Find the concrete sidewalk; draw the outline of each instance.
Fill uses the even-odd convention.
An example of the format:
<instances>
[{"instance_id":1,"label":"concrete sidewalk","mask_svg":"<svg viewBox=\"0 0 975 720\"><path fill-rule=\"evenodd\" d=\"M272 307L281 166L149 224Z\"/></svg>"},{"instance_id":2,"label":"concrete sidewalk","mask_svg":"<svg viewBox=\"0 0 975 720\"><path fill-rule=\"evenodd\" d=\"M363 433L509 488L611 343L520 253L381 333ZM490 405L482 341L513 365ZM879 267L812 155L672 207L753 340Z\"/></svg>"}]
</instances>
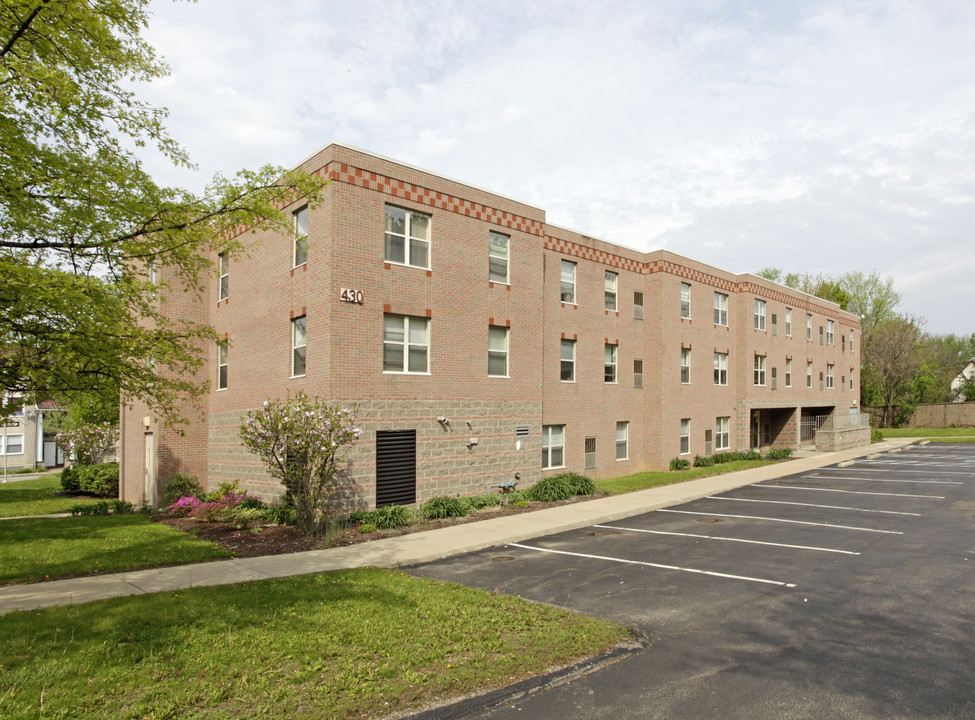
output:
<instances>
[{"instance_id":1,"label":"concrete sidewalk","mask_svg":"<svg viewBox=\"0 0 975 720\"><path fill-rule=\"evenodd\" d=\"M754 483L770 480L883 452L898 451L915 443L916 439L904 438L839 452L804 454L796 459L755 469L721 475L584 502L335 548L252 558L244 558L61 580L0 588L0 613L87 602L97 599L175 590L198 586L218 585L368 566L391 568L416 564L536 537L613 521L665 507L673 506Z\"/></svg>"}]
</instances>

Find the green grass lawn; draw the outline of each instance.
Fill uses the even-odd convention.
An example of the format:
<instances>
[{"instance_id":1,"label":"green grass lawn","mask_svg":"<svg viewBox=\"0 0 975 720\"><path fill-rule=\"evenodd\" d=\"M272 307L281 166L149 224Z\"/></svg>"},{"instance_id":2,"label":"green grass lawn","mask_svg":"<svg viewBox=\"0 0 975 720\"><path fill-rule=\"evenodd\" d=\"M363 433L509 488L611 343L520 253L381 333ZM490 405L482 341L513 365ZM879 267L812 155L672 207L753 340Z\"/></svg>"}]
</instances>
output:
<instances>
[{"instance_id":1,"label":"green grass lawn","mask_svg":"<svg viewBox=\"0 0 975 720\"><path fill-rule=\"evenodd\" d=\"M0 518L59 513L68 512L72 506L91 503L98 501L85 498L55 496L53 491L61 489L59 473L35 479L10 482L0 484Z\"/></svg>"},{"instance_id":2,"label":"green grass lawn","mask_svg":"<svg viewBox=\"0 0 975 720\"><path fill-rule=\"evenodd\" d=\"M3 553L0 559L0 585L44 580L49 578L117 571L179 563L190 563L215 558L229 557L232 553L216 545L138 515L12 519L0 521L0 547Z\"/></svg>"},{"instance_id":3,"label":"green grass lawn","mask_svg":"<svg viewBox=\"0 0 975 720\"><path fill-rule=\"evenodd\" d=\"M915 437L928 438L951 438L951 442L970 442L975 441L975 428L884 428L879 430L885 438ZM964 438L971 438L967 440Z\"/></svg>"},{"instance_id":4,"label":"green grass lawn","mask_svg":"<svg viewBox=\"0 0 975 720\"><path fill-rule=\"evenodd\" d=\"M364 569L226 586L199 588L0 616L0 717L13 719L66 717L79 718L375 718L418 710L427 704L503 686L606 650L628 636L622 627L557 608L386 570Z\"/></svg>"},{"instance_id":5,"label":"green grass lawn","mask_svg":"<svg viewBox=\"0 0 975 720\"><path fill-rule=\"evenodd\" d=\"M753 460L738 460L709 467L693 468L681 471L661 471L645 472L617 478L596 481L597 490L609 495L614 495L706 477L759 467L777 461Z\"/></svg>"}]
</instances>

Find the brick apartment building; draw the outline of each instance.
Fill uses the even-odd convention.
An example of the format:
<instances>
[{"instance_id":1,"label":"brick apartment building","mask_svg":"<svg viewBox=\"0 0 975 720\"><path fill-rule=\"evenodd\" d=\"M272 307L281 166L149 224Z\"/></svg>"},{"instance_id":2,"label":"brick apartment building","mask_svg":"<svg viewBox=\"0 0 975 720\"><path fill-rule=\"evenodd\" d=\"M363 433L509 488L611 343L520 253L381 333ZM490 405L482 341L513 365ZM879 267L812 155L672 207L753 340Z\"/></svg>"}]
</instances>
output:
<instances>
[{"instance_id":1,"label":"brick apartment building","mask_svg":"<svg viewBox=\"0 0 975 720\"><path fill-rule=\"evenodd\" d=\"M343 500L348 508L420 502L442 494L477 494L516 475L521 488L564 468L599 478L667 467L671 459L738 449L799 448L806 423L836 422L828 443L844 446L869 440L869 430L855 429L859 391L859 321L833 304L748 274L736 275L666 251L638 252L548 224L543 210L347 146L332 143L305 162L303 168L331 179L321 204L309 210L300 200L282 211L293 216L297 237L258 233L246 257L219 257L207 301L170 297L172 311L213 325L226 342L212 348L201 378L212 382L202 419L197 411L182 437L159 424L143 406L123 409L122 494L126 500L155 502L173 472L191 473L209 485L236 478L251 493L273 498L282 488L236 438L243 415L268 400L299 390L343 404L358 403L364 435L347 454L350 470Z\"/></svg>"}]
</instances>

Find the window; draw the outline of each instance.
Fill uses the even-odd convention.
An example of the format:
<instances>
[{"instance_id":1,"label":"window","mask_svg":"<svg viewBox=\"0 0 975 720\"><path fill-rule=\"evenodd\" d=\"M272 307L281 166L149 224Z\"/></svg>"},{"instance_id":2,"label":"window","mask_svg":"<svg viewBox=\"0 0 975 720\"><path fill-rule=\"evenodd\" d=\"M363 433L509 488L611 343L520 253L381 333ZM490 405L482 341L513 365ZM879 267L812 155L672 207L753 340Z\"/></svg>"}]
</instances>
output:
<instances>
[{"instance_id":1,"label":"window","mask_svg":"<svg viewBox=\"0 0 975 720\"><path fill-rule=\"evenodd\" d=\"M764 300L756 299L754 301L754 329L764 331L766 328L766 303Z\"/></svg>"},{"instance_id":2,"label":"window","mask_svg":"<svg viewBox=\"0 0 975 720\"><path fill-rule=\"evenodd\" d=\"M715 352L714 355L714 384L723 386L728 384L728 354Z\"/></svg>"},{"instance_id":3,"label":"window","mask_svg":"<svg viewBox=\"0 0 975 720\"><path fill-rule=\"evenodd\" d=\"M682 419L680 422L680 454L688 454L690 451L690 419Z\"/></svg>"},{"instance_id":4,"label":"window","mask_svg":"<svg viewBox=\"0 0 975 720\"><path fill-rule=\"evenodd\" d=\"M841 333L840 335L841 339L841 351L844 352L846 351L846 337L845 335Z\"/></svg>"},{"instance_id":5,"label":"window","mask_svg":"<svg viewBox=\"0 0 975 720\"><path fill-rule=\"evenodd\" d=\"M687 283L681 283L681 318L691 318L691 286Z\"/></svg>"},{"instance_id":6,"label":"window","mask_svg":"<svg viewBox=\"0 0 975 720\"><path fill-rule=\"evenodd\" d=\"M489 326L488 351L488 376L505 377L508 375L508 327Z\"/></svg>"},{"instance_id":7,"label":"window","mask_svg":"<svg viewBox=\"0 0 975 720\"><path fill-rule=\"evenodd\" d=\"M616 460L622 460L628 459L628 422L616 422Z\"/></svg>"},{"instance_id":8,"label":"window","mask_svg":"<svg viewBox=\"0 0 975 720\"><path fill-rule=\"evenodd\" d=\"M575 340L561 340L561 373L560 378L562 382L575 382Z\"/></svg>"},{"instance_id":9,"label":"window","mask_svg":"<svg viewBox=\"0 0 975 720\"><path fill-rule=\"evenodd\" d=\"M826 333L826 342L829 346L834 344L834 320L827 320Z\"/></svg>"},{"instance_id":10,"label":"window","mask_svg":"<svg viewBox=\"0 0 975 720\"><path fill-rule=\"evenodd\" d=\"M219 254L219 300L227 299L229 294L229 256L227 252Z\"/></svg>"},{"instance_id":11,"label":"window","mask_svg":"<svg viewBox=\"0 0 975 720\"><path fill-rule=\"evenodd\" d=\"M824 344L824 326L820 325L819 328L819 344L822 345Z\"/></svg>"},{"instance_id":12,"label":"window","mask_svg":"<svg viewBox=\"0 0 975 720\"><path fill-rule=\"evenodd\" d=\"M756 355L754 359L754 385L759 386L764 386L766 383L766 357L762 355Z\"/></svg>"},{"instance_id":13,"label":"window","mask_svg":"<svg viewBox=\"0 0 975 720\"><path fill-rule=\"evenodd\" d=\"M155 259L150 260L148 265L149 277L149 282L154 285L157 283L157 264Z\"/></svg>"},{"instance_id":14,"label":"window","mask_svg":"<svg viewBox=\"0 0 975 720\"><path fill-rule=\"evenodd\" d=\"M850 352L852 353L854 349L854 331L850 329L849 340L849 344Z\"/></svg>"},{"instance_id":15,"label":"window","mask_svg":"<svg viewBox=\"0 0 975 720\"><path fill-rule=\"evenodd\" d=\"M834 389L834 364L827 364L826 377L826 385L827 389Z\"/></svg>"},{"instance_id":16,"label":"window","mask_svg":"<svg viewBox=\"0 0 975 720\"><path fill-rule=\"evenodd\" d=\"M634 291L634 319L642 320L644 317L644 293L641 291Z\"/></svg>"},{"instance_id":17,"label":"window","mask_svg":"<svg viewBox=\"0 0 975 720\"><path fill-rule=\"evenodd\" d=\"M634 388L643 388L643 359L633 359L633 378Z\"/></svg>"},{"instance_id":18,"label":"window","mask_svg":"<svg viewBox=\"0 0 975 720\"><path fill-rule=\"evenodd\" d=\"M605 383L617 383L617 354L618 346L614 344L606 344L604 355L604 379Z\"/></svg>"},{"instance_id":19,"label":"window","mask_svg":"<svg viewBox=\"0 0 975 720\"><path fill-rule=\"evenodd\" d=\"M228 388L228 342L225 340L217 343L218 353L218 366L217 389L222 390Z\"/></svg>"},{"instance_id":20,"label":"window","mask_svg":"<svg viewBox=\"0 0 975 720\"><path fill-rule=\"evenodd\" d=\"M509 281L508 277L509 243L509 236L493 231L489 231L489 281L507 284Z\"/></svg>"},{"instance_id":21,"label":"window","mask_svg":"<svg viewBox=\"0 0 975 720\"><path fill-rule=\"evenodd\" d=\"M812 388L813 376L813 364L811 361L807 363L807 388Z\"/></svg>"},{"instance_id":22,"label":"window","mask_svg":"<svg viewBox=\"0 0 975 720\"><path fill-rule=\"evenodd\" d=\"M786 308L785 319L785 335L790 338L792 334L792 308Z\"/></svg>"},{"instance_id":23,"label":"window","mask_svg":"<svg viewBox=\"0 0 975 720\"><path fill-rule=\"evenodd\" d=\"M843 375L841 376L841 380L840 387L841 391L845 390L846 386L846 377L847 376Z\"/></svg>"},{"instance_id":24,"label":"window","mask_svg":"<svg viewBox=\"0 0 975 720\"><path fill-rule=\"evenodd\" d=\"M849 389L853 391L854 385L854 368L852 367L850 368L849 383Z\"/></svg>"},{"instance_id":25,"label":"window","mask_svg":"<svg viewBox=\"0 0 975 720\"><path fill-rule=\"evenodd\" d=\"M385 314L383 320L383 371L387 373L428 373L429 334L429 320L425 318L389 314Z\"/></svg>"},{"instance_id":26,"label":"window","mask_svg":"<svg viewBox=\"0 0 975 720\"><path fill-rule=\"evenodd\" d=\"M605 297L604 302L605 306L605 310L614 312L618 310L617 301L618 274L610 271L605 271L604 277L605 293Z\"/></svg>"},{"instance_id":27,"label":"window","mask_svg":"<svg viewBox=\"0 0 975 720\"><path fill-rule=\"evenodd\" d=\"M385 261L393 263L429 269L430 220L430 216L393 206L387 205L385 209Z\"/></svg>"},{"instance_id":28,"label":"window","mask_svg":"<svg viewBox=\"0 0 975 720\"><path fill-rule=\"evenodd\" d=\"M691 348L681 348L681 366L680 375L682 384L690 384L690 360Z\"/></svg>"},{"instance_id":29,"label":"window","mask_svg":"<svg viewBox=\"0 0 975 720\"><path fill-rule=\"evenodd\" d=\"M716 420L716 450L726 450L730 448L730 417L718 417Z\"/></svg>"},{"instance_id":30,"label":"window","mask_svg":"<svg viewBox=\"0 0 975 720\"><path fill-rule=\"evenodd\" d=\"M6 435L6 446L4 449L4 443L0 441L0 455L16 455L23 454L24 450L24 435L19 433L17 434L10 434Z\"/></svg>"},{"instance_id":31,"label":"window","mask_svg":"<svg viewBox=\"0 0 975 720\"><path fill-rule=\"evenodd\" d=\"M792 387L792 368L793 364L791 359L786 359L785 364L785 387Z\"/></svg>"},{"instance_id":32,"label":"window","mask_svg":"<svg viewBox=\"0 0 975 720\"><path fill-rule=\"evenodd\" d=\"M722 293L714 292L714 325L728 326L728 295Z\"/></svg>"},{"instance_id":33,"label":"window","mask_svg":"<svg viewBox=\"0 0 975 720\"><path fill-rule=\"evenodd\" d=\"M293 267L299 267L307 262L308 211L308 207L306 206L294 212L294 229L295 235Z\"/></svg>"},{"instance_id":34,"label":"window","mask_svg":"<svg viewBox=\"0 0 975 720\"><path fill-rule=\"evenodd\" d=\"M306 317L302 316L294 319L292 322L292 377L305 376L306 366Z\"/></svg>"},{"instance_id":35,"label":"window","mask_svg":"<svg viewBox=\"0 0 975 720\"><path fill-rule=\"evenodd\" d=\"M562 259L561 264L561 270L560 293L561 302L575 304L576 263Z\"/></svg>"},{"instance_id":36,"label":"window","mask_svg":"<svg viewBox=\"0 0 975 720\"><path fill-rule=\"evenodd\" d=\"M813 319L811 314L807 314L806 319L807 341L811 341L812 337Z\"/></svg>"},{"instance_id":37,"label":"window","mask_svg":"<svg viewBox=\"0 0 975 720\"><path fill-rule=\"evenodd\" d=\"M564 467L564 425L542 426L542 469Z\"/></svg>"},{"instance_id":38,"label":"window","mask_svg":"<svg viewBox=\"0 0 975 720\"><path fill-rule=\"evenodd\" d=\"M584 465L585 469L595 469L597 466L597 454L596 456L597 441L597 437L586 437L584 440Z\"/></svg>"}]
</instances>

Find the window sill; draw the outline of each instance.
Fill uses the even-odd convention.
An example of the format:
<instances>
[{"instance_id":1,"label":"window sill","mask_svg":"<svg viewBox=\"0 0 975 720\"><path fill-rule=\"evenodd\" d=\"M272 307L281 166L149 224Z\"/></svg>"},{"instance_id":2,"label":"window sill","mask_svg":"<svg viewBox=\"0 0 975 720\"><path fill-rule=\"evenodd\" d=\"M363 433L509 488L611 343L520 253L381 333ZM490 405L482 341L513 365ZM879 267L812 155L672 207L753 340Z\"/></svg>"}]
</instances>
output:
<instances>
[{"instance_id":1,"label":"window sill","mask_svg":"<svg viewBox=\"0 0 975 720\"><path fill-rule=\"evenodd\" d=\"M510 287L511 283L506 281L502 281L494 280L489 279L489 285L493 287L494 286L501 286Z\"/></svg>"},{"instance_id":2,"label":"window sill","mask_svg":"<svg viewBox=\"0 0 975 720\"><path fill-rule=\"evenodd\" d=\"M563 465L561 466L544 466L541 468L543 471L550 470L554 470L563 469L567 466Z\"/></svg>"},{"instance_id":3,"label":"window sill","mask_svg":"<svg viewBox=\"0 0 975 720\"><path fill-rule=\"evenodd\" d=\"M577 381L573 380L570 381L560 380L560 383L565 384L577 384Z\"/></svg>"},{"instance_id":4,"label":"window sill","mask_svg":"<svg viewBox=\"0 0 975 720\"><path fill-rule=\"evenodd\" d=\"M229 388L223 387L225 388L216 388L216 392L223 392L227 390Z\"/></svg>"},{"instance_id":5,"label":"window sill","mask_svg":"<svg viewBox=\"0 0 975 720\"><path fill-rule=\"evenodd\" d=\"M307 377L306 376L306 374L303 374L299 375L292 375L288 378L290 379L294 379Z\"/></svg>"},{"instance_id":6,"label":"window sill","mask_svg":"<svg viewBox=\"0 0 975 720\"><path fill-rule=\"evenodd\" d=\"M384 369L383 373L384 375L415 376L431 376L431 372L418 372L396 371L385 371Z\"/></svg>"},{"instance_id":7,"label":"window sill","mask_svg":"<svg viewBox=\"0 0 975 720\"><path fill-rule=\"evenodd\" d=\"M488 378L499 379L510 379L509 375L500 376L496 375L490 375L489 373Z\"/></svg>"},{"instance_id":8,"label":"window sill","mask_svg":"<svg viewBox=\"0 0 975 720\"><path fill-rule=\"evenodd\" d=\"M432 271L432 267L426 266L419 266L406 263L402 263L394 261L384 259L384 264L388 267L394 266L411 268L428 272Z\"/></svg>"}]
</instances>

